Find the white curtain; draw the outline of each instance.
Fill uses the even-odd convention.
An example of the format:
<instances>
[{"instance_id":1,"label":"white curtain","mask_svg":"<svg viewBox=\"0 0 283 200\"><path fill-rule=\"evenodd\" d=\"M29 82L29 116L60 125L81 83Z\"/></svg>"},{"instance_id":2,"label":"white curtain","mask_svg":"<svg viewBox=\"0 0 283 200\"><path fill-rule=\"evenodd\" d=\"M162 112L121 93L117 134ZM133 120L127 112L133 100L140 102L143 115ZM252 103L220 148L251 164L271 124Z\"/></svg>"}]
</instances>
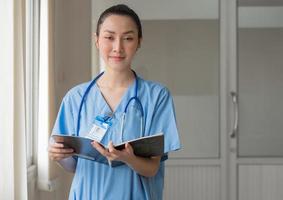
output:
<instances>
[{"instance_id":1,"label":"white curtain","mask_svg":"<svg viewBox=\"0 0 283 200\"><path fill-rule=\"evenodd\" d=\"M24 200L27 199L27 176L26 153L26 145L25 108L24 67L24 58L25 18L25 0L1 0L0 13L1 13L0 22L1 26L0 31L0 39L1 49L0 53L1 57L0 62L0 89L1 93L0 104L0 121L1 133L0 146L1 150L0 163L0 195L1 199L9 200L18 199Z\"/></svg>"},{"instance_id":2,"label":"white curtain","mask_svg":"<svg viewBox=\"0 0 283 200\"><path fill-rule=\"evenodd\" d=\"M54 0L41 0L40 5L40 38L39 73L39 101L38 114L37 147L37 186L39 190L46 191L52 191L57 189L58 167L55 162L50 161L49 159L47 150L49 141L50 134L56 117L55 108L54 73Z\"/></svg>"},{"instance_id":3,"label":"white curtain","mask_svg":"<svg viewBox=\"0 0 283 200\"><path fill-rule=\"evenodd\" d=\"M90 0L84 2L64 0L59 1L53 0L41 0L40 5L40 46L39 67L39 88L38 129L37 133L38 138L37 143L37 186L39 190L46 191L62 193L62 191L57 191L63 188L62 185L69 185L66 181L66 174L62 173L62 169L54 162L49 160L47 150L50 134L52 130L57 113L56 108L56 99L67 91L62 91L63 86L68 89L72 87L74 83L85 80L89 80L89 74L78 75L82 69L86 69L86 66L78 66L72 63L66 66L70 61L74 61L74 63L81 63L89 65L88 61L80 61L80 59L84 59L88 60L88 56L83 55L82 51L88 54L88 50L86 45L80 45L78 47L74 44L80 43L84 44L88 39L77 40L86 35L86 31L76 31L74 28L82 27L87 28L89 19L90 14L88 10L90 4ZM68 74L64 81L58 82L58 75L64 70L70 70L63 72ZM65 46L59 46L64 44L68 44L67 46L75 46L71 51ZM64 43L58 40L65 34ZM69 24L59 28L58 27L63 25L64 19ZM76 58L70 58L65 55L76 55ZM76 10L77 14L72 14L68 12ZM80 27L78 23L85 23L86 25ZM88 14L80 14L78 13L86 11ZM75 48L79 48L83 47L83 49L79 51ZM55 91L55 83L58 83ZM55 70L57 74L57 80L56 77ZM67 192L70 191L68 187Z\"/></svg>"}]
</instances>

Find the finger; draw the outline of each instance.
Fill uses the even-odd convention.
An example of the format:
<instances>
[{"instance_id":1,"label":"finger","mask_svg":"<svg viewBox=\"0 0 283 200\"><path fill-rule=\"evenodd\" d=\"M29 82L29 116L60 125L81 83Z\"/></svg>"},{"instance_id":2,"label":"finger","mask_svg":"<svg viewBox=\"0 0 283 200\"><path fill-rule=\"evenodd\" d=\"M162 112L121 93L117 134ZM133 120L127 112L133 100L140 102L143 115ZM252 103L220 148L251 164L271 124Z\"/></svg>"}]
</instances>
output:
<instances>
[{"instance_id":1,"label":"finger","mask_svg":"<svg viewBox=\"0 0 283 200\"><path fill-rule=\"evenodd\" d=\"M71 148L49 148L49 152L52 153L67 154L74 152L75 151Z\"/></svg>"},{"instance_id":2,"label":"finger","mask_svg":"<svg viewBox=\"0 0 283 200\"><path fill-rule=\"evenodd\" d=\"M151 156L150 158L153 160L155 160L159 162L160 162L161 158L161 156Z\"/></svg>"},{"instance_id":3,"label":"finger","mask_svg":"<svg viewBox=\"0 0 283 200\"><path fill-rule=\"evenodd\" d=\"M71 148L65 147L64 149L64 144L60 143L51 143L53 144L49 144L48 148L48 152L54 152L69 153L73 152L75 151Z\"/></svg>"},{"instance_id":4,"label":"finger","mask_svg":"<svg viewBox=\"0 0 283 200\"><path fill-rule=\"evenodd\" d=\"M153 156L149 158L151 159L151 160L158 164L159 162L160 164L161 156Z\"/></svg>"},{"instance_id":5,"label":"finger","mask_svg":"<svg viewBox=\"0 0 283 200\"><path fill-rule=\"evenodd\" d=\"M95 141L94 141L91 143L94 148L99 151L102 155L106 157L109 156L109 153L102 145Z\"/></svg>"},{"instance_id":6,"label":"finger","mask_svg":"<svg viewBox=\"0 0 283 200\"><path fill-rule=\"evenodd\" d=\"M133 150L132 146L128 143L126 143L125 146L126 151L131 152L133 152Z\"/></svg>"},{"instance_id":7,"label":"finger","mask_svg":"<svg viewBox=\"0 0 283 200\"><path fill-rule=\"evenodd\" d=\"M110 141L108 145L108 148L110 153L114 153L114 154L118 153L118 149L117 151L114 146L112 141Z\"/></svg>"},{"instance_id":8,"label":"finger","mask_svg":"<svg viewBox=\"0 0 283 200\"><path fill-rule=\"evenodd\" d=\"M51 153L55 153L66 154L74 152L75 151L71 148L63 149L65 148L50 148L49 151Z\"/></svg>"},{"instance_id":9,"label":"finger","mask_svg":"<svg viewBox=\"0 0 283 200\"><path fill-rule=\"evenodd\" d=\"M64 144L62 143L51 143L50 145L51 147L64 148Z\"/></svg>"}]
</instances>

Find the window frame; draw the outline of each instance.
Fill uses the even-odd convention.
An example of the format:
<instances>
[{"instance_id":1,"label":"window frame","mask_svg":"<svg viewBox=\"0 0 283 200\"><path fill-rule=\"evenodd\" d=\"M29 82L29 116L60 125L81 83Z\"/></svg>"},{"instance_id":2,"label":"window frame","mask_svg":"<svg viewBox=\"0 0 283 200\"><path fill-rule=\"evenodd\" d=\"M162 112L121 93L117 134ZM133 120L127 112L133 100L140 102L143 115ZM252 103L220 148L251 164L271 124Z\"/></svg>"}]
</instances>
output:
<instances>
[{"instance_id":1,"label":"window frame","mask_svg":"<svg viewBox=\"0 0 283 200\"><path fill-rule=\"evenodd\" d=\"M37 128L38 98L38 85L39 63L39 8L40 0L26 0L25 10L26 10L25 16L26 16L25 23L26 21L25 30L26 28L25 43L25 92L26 126L26 150L27 166L28 168L35 164L36 154L36 146L37 136L36 132Z\"/></svg>"}]
</instances>

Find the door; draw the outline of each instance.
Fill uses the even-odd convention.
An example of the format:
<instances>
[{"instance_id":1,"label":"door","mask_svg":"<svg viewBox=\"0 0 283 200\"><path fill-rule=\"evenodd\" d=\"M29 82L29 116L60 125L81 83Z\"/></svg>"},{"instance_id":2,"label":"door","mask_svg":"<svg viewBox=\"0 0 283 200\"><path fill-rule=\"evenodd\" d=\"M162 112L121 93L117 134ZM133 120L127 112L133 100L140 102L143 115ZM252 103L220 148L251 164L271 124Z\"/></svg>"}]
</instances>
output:
<instances>
[{"instance_id":1,"label":"door","mask_svg":"<svg viewBox=\"0 0 283 200\"><path fill-rule=\"evenodd\" d=\"M260 1L256 2L246 1L239 1L237 9L238 14L237 35L237 65L232 66L230 77L231 82L230 92L231 98L230 110L231 132L229 142L230 146L229 150L230 166L230 199L233 200L281 200L283 195L282 189L283 181L283 133L282 129L283 119L283 108L282 104L283 92L283 3L278 2Z\"/></svg>"}]
</instances>

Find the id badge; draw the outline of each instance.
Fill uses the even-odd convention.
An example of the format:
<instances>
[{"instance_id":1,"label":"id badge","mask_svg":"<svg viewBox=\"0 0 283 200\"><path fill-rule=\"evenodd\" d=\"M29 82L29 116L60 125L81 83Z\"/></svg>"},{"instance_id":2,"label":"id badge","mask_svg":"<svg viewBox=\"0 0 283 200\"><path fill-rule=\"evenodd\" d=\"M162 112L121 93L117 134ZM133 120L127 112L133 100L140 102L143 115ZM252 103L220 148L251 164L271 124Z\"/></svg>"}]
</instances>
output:
<instances>
[{"instance_id":1,"label":"id badge","mask_svg":"<svg viewBox=\"0 0 283 200\"><path fill-rule=\"evenodd\" d=\"M90 131L86 136L88 138L97 141L97 142L101 142L101 141L105 135L108 129L111 125L111 121L110 123L109 118L105 118L100 116L97 116L93 125Z\"/></svg>"}]
</instances>

